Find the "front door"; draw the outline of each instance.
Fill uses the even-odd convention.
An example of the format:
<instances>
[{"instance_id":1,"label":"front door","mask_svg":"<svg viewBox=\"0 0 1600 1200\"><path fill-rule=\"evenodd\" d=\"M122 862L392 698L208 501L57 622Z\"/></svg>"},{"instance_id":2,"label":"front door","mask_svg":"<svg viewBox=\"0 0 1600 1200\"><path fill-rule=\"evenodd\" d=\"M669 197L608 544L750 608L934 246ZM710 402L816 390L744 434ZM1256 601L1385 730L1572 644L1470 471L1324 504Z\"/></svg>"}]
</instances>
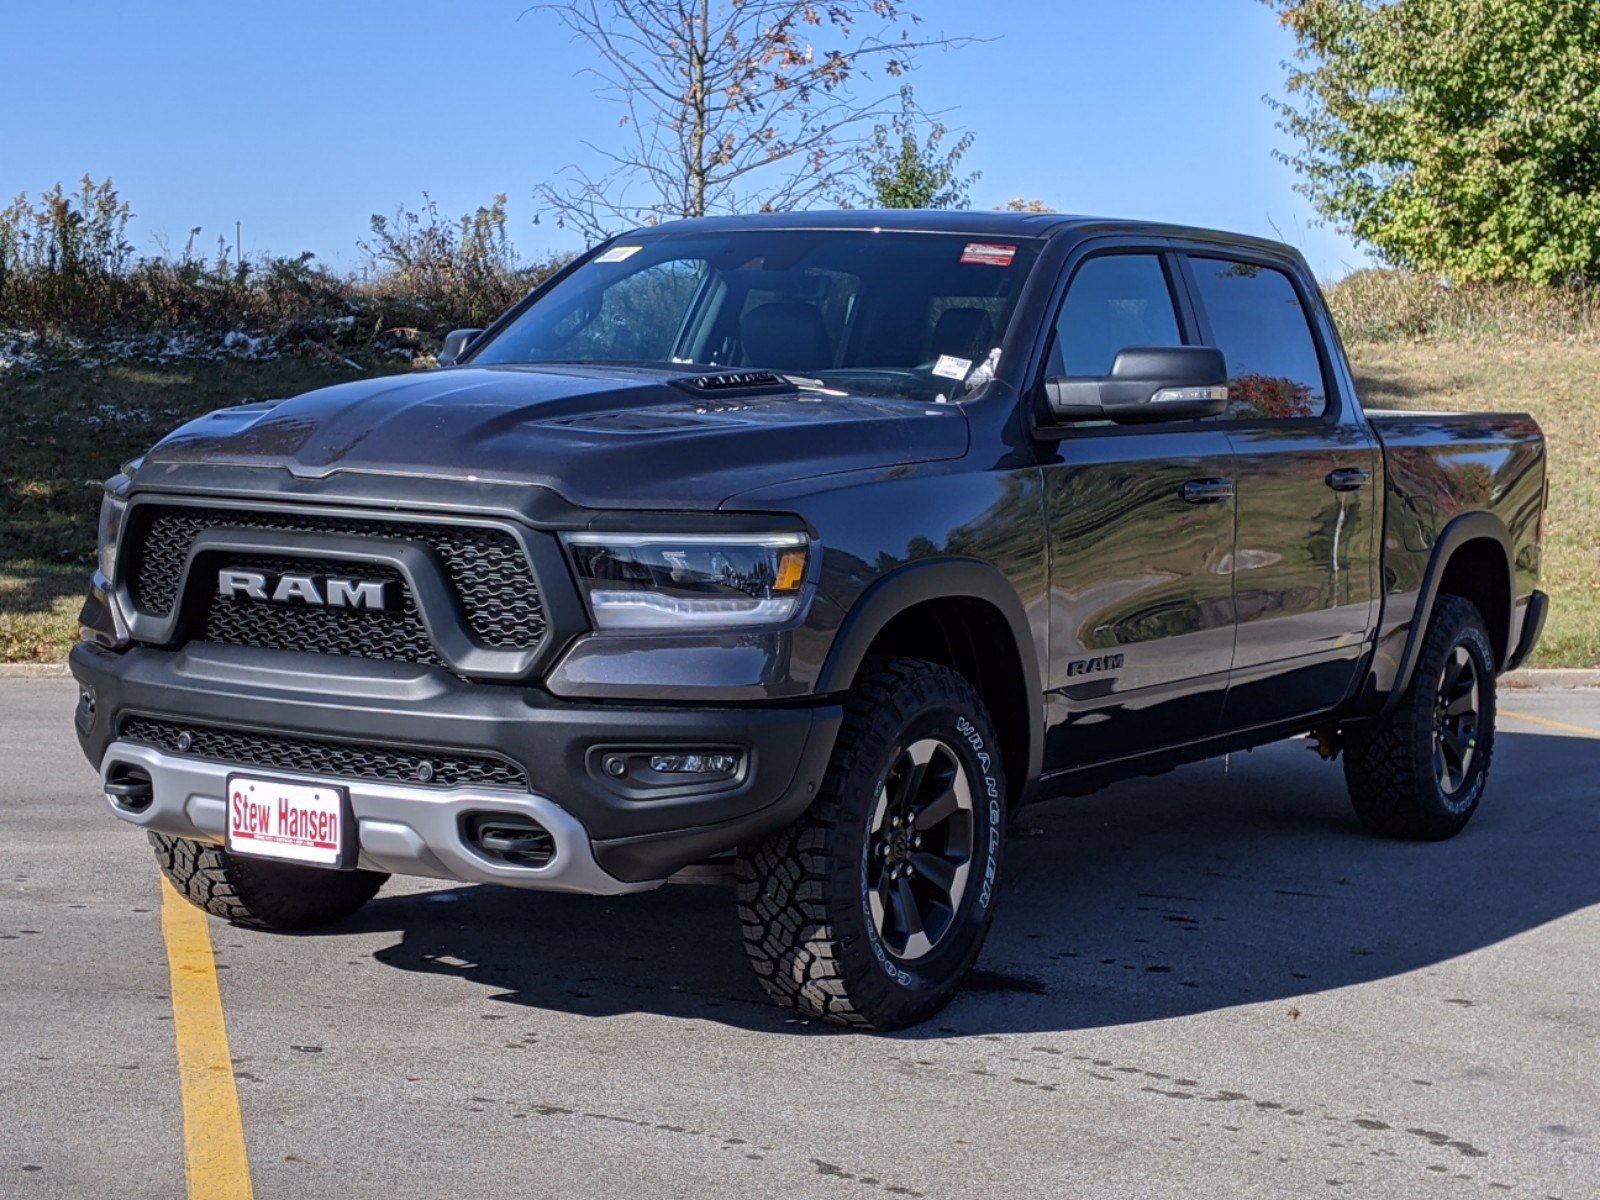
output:
<instances>
[{"instance_id":1,"label":"front door","mask_svg":"<svg viewBox=\"0 0 1600 1200\"><path fill-rule=\"evenodd\" d=\"M1047 771L1103 763L1216 733L1233 652L1234 456L1226 428L1197 421L1148 426L1082 425L1060 440L1057 458L1043 466L1050 568L1050 661L1047 682ZM1158 250L1120 248L1082 260L1071 276L1047 357L1046 375L1102 376L1120 350L1131 347L1181 345L1197 339L1175 299L1176 262Z\"/></svg>"}]
</instances>

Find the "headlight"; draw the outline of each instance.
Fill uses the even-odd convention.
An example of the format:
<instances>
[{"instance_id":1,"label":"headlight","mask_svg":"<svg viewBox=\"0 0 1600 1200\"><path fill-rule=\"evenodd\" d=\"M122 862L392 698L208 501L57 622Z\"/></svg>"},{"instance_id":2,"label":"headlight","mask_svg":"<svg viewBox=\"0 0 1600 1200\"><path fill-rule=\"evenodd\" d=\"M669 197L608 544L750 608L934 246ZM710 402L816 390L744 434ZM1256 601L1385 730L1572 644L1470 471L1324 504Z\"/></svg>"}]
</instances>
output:
<instances>
[{"instance_id":1,"label":"headlight","mask_svg":"<svg viewBox=\"0 0 1600 1200\"><path fill-rule=\"evenodd\" d=\"M108 584L113 580L120 534L128 502L108 491L104 494L99 516L97 538L97 562L99 573Z\"/></svg>"},{"instance_id":2,"label":"headlight","mask_svg":"<svg viewBox=\"0 0 1600 1200\"><path fill-rule=\"evenodd\" d=\"M645 535L575 533L564 536L597 629L666 630L705 627L744 627L783 623L799 611L806 581L810 542L802 532L761 535Z\"/></svg>"}]
</instances>

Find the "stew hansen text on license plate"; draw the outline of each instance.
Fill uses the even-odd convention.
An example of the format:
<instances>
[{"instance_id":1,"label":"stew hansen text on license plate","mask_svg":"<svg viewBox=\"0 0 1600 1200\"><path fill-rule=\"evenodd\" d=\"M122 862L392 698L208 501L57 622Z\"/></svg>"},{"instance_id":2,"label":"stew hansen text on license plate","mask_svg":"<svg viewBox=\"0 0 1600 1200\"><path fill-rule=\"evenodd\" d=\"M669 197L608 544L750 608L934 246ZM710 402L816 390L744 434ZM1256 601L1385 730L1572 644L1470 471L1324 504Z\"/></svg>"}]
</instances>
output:
<instances>
[{"instance_id":1,"label":"stew hansen text on license plate","mask_svg":"<svg viewBox=\"0 0 1600 1200\"><path fill-rule=\"evenodd\" d=\"M228 818L225 843L230 852L335 868L346 867L354 827L346 791L336 787L297 784L267 779L235 775L228 778Z\"/></svg>"}]
</instances>

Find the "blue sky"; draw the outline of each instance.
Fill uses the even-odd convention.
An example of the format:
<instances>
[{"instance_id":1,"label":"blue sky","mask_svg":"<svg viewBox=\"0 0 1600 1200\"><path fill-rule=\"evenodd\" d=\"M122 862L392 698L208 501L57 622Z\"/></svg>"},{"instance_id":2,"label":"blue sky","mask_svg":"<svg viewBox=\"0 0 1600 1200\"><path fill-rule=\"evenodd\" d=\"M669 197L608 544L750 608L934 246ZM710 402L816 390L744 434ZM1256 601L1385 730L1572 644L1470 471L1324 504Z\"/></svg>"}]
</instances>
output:
<instances>
[{"instance_id":1,"label":"blue sky","mask_svg":"<svg viewBox=\"0 0 1600 1200\"><path fill-rule=\"evenodd\" d=\"M105 2L101 0L6 0L8 46L0 91L0 194L36 193L59 179L110 175L135 208L134 240L142 251L181 246L194 225L207 246L241 222L246 253L313 251L333 266L356 267L370 216L431 193L447 213L467 212L500 191L509 195L515 242L524 251L570 247L574 239L549 224L534 226L533 186L570 163L589 161L581 142L615 137L617 114L592 97L592 84L577 75L583 55L546 17L518 19L526 0L324 0ZM1280 237L1301 247L1320 276L1335 278L1366 261L1360 250L1317 220L1272 150L1286 147L1263 96L1282 93L1282 65L1294 47L1267 6L1253 0L911 0L929 30L980 35L994 40L925 59L912 79L921 103L978 136L966 164L983 172L971 199L987 208L1014 196L1040 198L1061 211L1166 219Z\"/></svg>"}]
</instances>

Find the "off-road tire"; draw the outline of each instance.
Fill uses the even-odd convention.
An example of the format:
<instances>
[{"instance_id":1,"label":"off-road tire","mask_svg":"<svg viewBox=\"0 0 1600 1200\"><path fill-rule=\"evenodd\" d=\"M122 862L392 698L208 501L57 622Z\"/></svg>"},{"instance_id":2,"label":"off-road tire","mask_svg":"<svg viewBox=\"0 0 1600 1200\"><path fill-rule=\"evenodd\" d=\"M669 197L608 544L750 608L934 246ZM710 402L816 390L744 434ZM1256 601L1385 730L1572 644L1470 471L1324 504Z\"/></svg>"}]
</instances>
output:
<instances>
[{"instance_id":1,"label":"off-road tire","mask_svg":"<svg viewBox=\"0 0 1600 1200\"><path fill-rule=\"evenodd\" d=\"M350 872L245 859L228 853L223 847L151 832L148 837L162 872L183 898L205 911L242 927L281 931L303 930L336 922L351 916L376 894L389 875L362 869Z\"/></svg>"},{"instance_id":2,"label":"off-road tire","mask_svg":"<svg viewBox=\"0 0 1600 1200\"><path fill-rule=\"evenodd\" d=\"M925 1019L951 1000L980 950L992 918L998 892L1001 845L1006 824L1006 786L996 735L984 705L965 678L942 666L909 658L868 659L847 701L841 730L818 798L794 823L741 850L737 859L738 907L746 949L763 988L780 1004L831 1023L861 1028L896 1029ZM937 942L913 962L898 959L875 924L868 892L869 854L876 853L872 823L881 817L880 793L888 794L891 772L910 747L937 740L943 760L960 762L971 798L970 855L964 891Z\"/></svg>"},{"instance_id":3,"label":"off-road tire","mask_svg":"<svg viewBox=\"0 0 1600 1200\"><path fill-rule=\"evenodd\" d=\"M1444 840L1460 833L1478 809L1485 788L1494 747L1495 719L1495 655L1483 618L1475 605L1462 597L1445 594L1435 604L1412 679L1393 710L1381 719L1350 727L1343 736L1344 768L1351 801L1361 824L1372 833L1414 840ZM1463 782L1453 795L1446 792L1435 764L1436 714L1445 665L1460 647L1471 657L1478 677L1477 719L1472 759Z\"/></svg>"}]
</instances>

